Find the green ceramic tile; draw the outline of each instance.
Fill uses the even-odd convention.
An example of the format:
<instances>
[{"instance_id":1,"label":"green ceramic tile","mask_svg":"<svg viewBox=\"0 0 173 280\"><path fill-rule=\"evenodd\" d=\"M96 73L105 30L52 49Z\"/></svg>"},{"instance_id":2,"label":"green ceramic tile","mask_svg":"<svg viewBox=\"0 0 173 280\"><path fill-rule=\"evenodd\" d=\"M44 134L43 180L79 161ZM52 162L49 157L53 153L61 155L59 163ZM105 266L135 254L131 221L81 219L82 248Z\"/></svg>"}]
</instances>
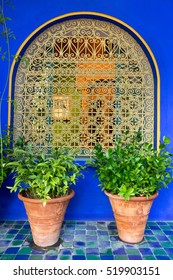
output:
<instances>
[{"instance_id":1,"label":"green ceramic tile","mask_svg":"<svg viewBox=\"0 0 173 280\"><path fill-rule=\"evenodd\" d=\"M107 235L98 235L98 240L101 241L110 241L110 237Z\"/></svg>"},{"instance_id":2,"label":"green ceramic tile","mask_svg":"<svg viewBox=\"0 0 173 280\"><path fill-rule=\"evenodd\" d=\"M47 250L45 254L48 256L53 256L54 254L54 256L58 254L58 250L56 249L49 249L48 252Z\"/></svg>"},{"instance_id":3,"label":"green ceramic tile","mask_svg":"<svg viewBox=\"0 0 173 280\"><path fill-rule=\"evenodd\" d=\"M87 220L86 225L92 226L96 226L96 222L94 221L88 221Z\"/></svg>"},{"instance_id":4,"label":"green ceramic tile","mask_svg":"<svg viewBox=\"0 0 173 280\"><path fill-rule=\"evenodd\" d=\"M85 255L85 253L86 253L84 249L74 249L73 251L73 255Z\"/></svg>"},{"instance_id":5,"label":"green ceramic tile","mask_svg":"<svg viewBox=\"0 0 173 280\"><path fill-rule=\"evenodd\" d=\"M173 259L173 255L169 255L169 257L172 261Z\"/></svg>"},{"instance_id":6,"label":"green ceramic tile","mask_svg":"<svg viewBox=\"0 0 173 280\"><path fill-rule=\"evenodd\" d=\"M1 228L0 231L1 234L6 234L8 232L9 228Z\"/></svg>"},{"instance_id":7,"label":"green ceramic tile","mask_svg":"<svg viewBox=\"0 0 173 280\"><path fill-rule=\"evenodd\" d=\"M81 224L80 226L80 224L76 224L75 229L86 229L86 225Z\"/></svg>"},{"instance_id":8,"label":"green ceramic tile","mask_svg":"<svg viewBox=\"0 0 173 280\"><path fill-rule=\"evenodd\" d=\"M168 241L164 242L160 242L161 246L164 248L173 248L173 244L170 242L166 242Z\"/></svg>"},{"instance_id":9,"label":"green ceramic tile","mask_svg":"<svg viewBox=\"0 0 173 280\"><path fill-rule=\"evenodd\" d=\"M33 240L32 234L29 234L26 238L26 240L30 241Z\"/></svg>"},{"instance_id":10,"label":"green ceramic tile","mask_svg":"<svg viewBox=\"0 0 173 280\"><path fill-rule=\"evenodd\" d=\"M137 248L148 248L149 246L148 242L145 241L137 244ZM156 240L157 242L157 239Z\"/></svg>"},{"instance_id":11,"label":"green ceramic tile","mask_svg":"<svg viewBox=\"0 0 173 280\"><path fill-rule=\"evenodd\" d=\"M128 255L140 255L140 252L136 249L131 248L127 249L127 247L125 250Z\"/></svg>"},{"instance_id":12,"label":"green ceramic tile","mask_svg":"<svg viewBox=\"0 0 173 280\"><path fill-rule=\"evenodd\" d=\"M64 241L61 245L63 246L61 247L69 248L73 247L73 242L72 241L68 242L69 241Z\"/></svg>"},{"instance_id":13,"label":"green ceramic tile","mask_svg":"<svg viewBox=\"0 0 173 280\"><path fill-rule=\"evenodd\" d=\"M0 254L2 254L5 250L6 252L6 247L2 248L0 248Z\"/></svg>"},{"instance_id":14,"label":"green ceramic tile","mask_svg":"<svg viewBox=\"0 0 173 280\"><path fill-rule=\"evenodd\" d=\"M152 249L154 255L157 256L166 256L167 255L165 251L163 250L165 249Z\"/></svg>"},{"instance_id":15,"label":"green ceramic tile","mask_svg":"<svg viewBox=\"0 0 173 280\"><path fill-rule=\"evenodd\" d=\"M78 235L74 235L74 240L77 241L85 241L86 239L86 235L82 235L80 234Z\"/></svg>"},{"instance_id":16,"label":"green ceramic tile","mask_svg":"<svg viewBox=\"0 0 173 280\"><path fill-rule=\"evenodd\" d=\"M16 234L7 234L5 237L5 239L14 239L14 238Z\"/></svg>"},{"instance_id":17,"label":"green ceramic tile","mask_svg":"<svg viewBox=\"0 0 173 280\"><path fill-rule=\"evenodd\" d=\"M124 255L117 255L113 257L115 258L113 259L118 260L128 260L128 256Z\"/></svg>"},{"instance_id":18,"label":"green ceramic tile","mask_svg":"<svg viewBox=\"0 0 173 280\"><path fill-rule=\"evenodd\" d=\"M160 228L163 230L171 230L173 229L169 226L164 225L160 225Z\"/></svg>"},{"instance_id":19,"label":"green ceramic tile","mask_svg":"<svg viewBox=\"0 0 173 280\"><path fill-rule=\"evenodd\" d=\"M148 241L157 241L157 238L154 236L145 236L145 239Z\"/></svg>"},{"instance_id":20,"label":"green ceramic tile","mask_svg":"<svg viewBox=\"0 0 173 280\"><path fill-rule=\"evenodd\" d=\"M78 222L75 220L66 220L62 223L67 224L76 224Z\"/></svg>"},{"instance_id":21,"label":"green ceramic tile","mask_svg":"<svg viewBox=\"0 0 173 280\"><path fill-rule=\"evenodd\" d=\"M170 221L166 223L169 224L167 225L173 226L173 220L172 222Z\"/></svg>"},{"instance_id":22,"label":"green ceramic tile","mask_svg":"<svg viewBox=\"0 0 173 280\"><path fill-rule=\"evenodd\" d=\"M18 225L14 225L13 228L16 229L20 229L24 226L23 225L17 224Z\"/></svg>"},{"instance_id":23,"label":"green ceramic tile","mask_svg":"<svg viewBox=\"0 0 173 280\"><path fill-rule=\"evenodd\" d=\"M164 235L163 231L161 230L154 230L153 234L154 232L154 235L158 236L156 235Z\"/></svg>"},{"instance_id":24,"label":"green ceramic tile","mask_svg":"<svg viewBox=\"0 0 173 280\"><path fill-rule=\"evenodd\" d=\"M111 242L111 247L114 249L116 249L124 247L124 243L121 241L115 241Z\"/></svg>"},{"instance_id":25,"label":"green ceramic tile","mask_svg":"<svg viewBox=\"0 0 173 280\"><path fill-rule=\"evenodd\" d=\"M24 240L15 240L11 242L12 247L13 246L17 246L22 245L23 241Z\"/></svg>"},{"instance_id":26,"label":"green ceramic tile","mask_svg":"<svg viewBox=\"0 0 173 280\"><path fill-rule=\"evenodd\" d=\"M28 229L22 229L17 233L20 234L30 234L30 230Z\"/></svg>"},{"instance_id":27,"label":"green ceramic tile","mask_svg":"<svg viewBox=\"0 0 173 280\"><path fill-rule=\"evenodd\" d=\"M148 221L147 224L147 225L151 226L152 225L157 226L157 222L152 221Z\"/></svg>"},{"instance_id":28,"label":"green ceramic tile","mask_svg":"<svg viewBox=\"0 0 173 280\"><path fill-rule=\"evenodd\" d=\"M103 231L107 230L107 225L103 224L97 224L97 229L100 230L105 230Z\"/></svg>"},{"instance_id":29,"label":"green ceramic tile","mask_svg":"<svg viewBox=\"0 0 173 280\"><path fill-rule=\"evenodd\" d=\"M171 240L173 243L173 236L169 235L170 236L167 236L169 240Z\"/></svg>"},{"instance_id":30,"label":"green ceramic tile","mask_svg":"<svg viewBox=\"0 0 173 280\"><path fill-rule=\"evenodd\" d=\"M31 253L32 249L31 247L24 247L20 249L17 254L23 255L27 255Z\"/></svg>"},{"instance_id":31,"label":"green ceramic tile","mask_svg":"<svg viewBox=\"0 0 173 280\"><path fill-rule=\"evenodd\" d=\"M90 241L86 243L86 247L91 248L98 248L98 242L96 241Z\"/></svg>"},{"instance_id":32,"label":"green ceramic tile","mask_svg":"<svg viewBox=\"0 0 173 280\"><path fill-rule=\"evenodd\" d=\"M73 258L70 256L59 256L58 259L61 260L71 260Z\"/></svg>"},{"instance_id":33,"label":"green ceramic tile","mask_svg":"<svg viewBox=\"0 0 173 280\"><path fill-rule=\"evenodd\" d=\"M100 254L108 255L112 255L112 249L110 248L100 248Z\"/></svg>"},{"instance_id":34,"label":"green ceramic tile","mask_svg":"<svg viewBox=\"0 0 173 280\"><path fill-rule=\"evenodd\" d=\"M109 235L113 236L117 235L117 231L115 230L108 230L109 234Z\"/></svg>"},{"instance_id":35,"label":"green ceramic tile","mask_svg":"<svg viewBox=\"0 0 173 280\"><path fill-rule=\"evenodd\" d=\"M99 256L91 255L86 255L86 259L89 260L100 260L100 257Z\"/></svg>"},{"instance_id":36,"label":"green ceramic tile","mask_svg":"<svg viewBox=\"0 0 173 280\"><path fill-rule=\"evenodd\" d=\"M97 231L95 230L87 230L86 233L88 235L97 235Z\"/></svg>"},{"instance_id":37,"label":"green ceramic tile","mask_svg":"<svg viewBox=\"0 0 173 280\"><path fill-rule=\"evenodd\" d=\"M14 259L16 255L12 254L7 254L9 255L4 254L3 256L2 254L1 260L14 260Z\"/></svg>"},{"instance_id":38,"label":"green ceramic tile","mask_svg":"<svg viewBox=\"0 0 173 280\"><path fill-rule=\"evenodd\" d=\"M5 224L11 225L15 223L15 221L5 221Z\"/></svg>"},{"instance_id":39,"label":"green ceramic tile","mask_svg":"<svg viewBox=\"0 0 173 280\"><path fill-rule=\"evenodd\" d=\"M43 256L41 255L37 255L39 254L35 255L30 255L29 260L43 260Z\"/></svg>"},{"instance_id":40,"label":"green ceramic tile","mask_svg":"<svg viewBox=\"0 0 173 280\"><path fill-rule=\"evenodd\" d=\"M149 256L151 255L147 256L143 256L142 259L145 260L155 260L157 259L153 256Z\"/></svg>"}]
</instances>

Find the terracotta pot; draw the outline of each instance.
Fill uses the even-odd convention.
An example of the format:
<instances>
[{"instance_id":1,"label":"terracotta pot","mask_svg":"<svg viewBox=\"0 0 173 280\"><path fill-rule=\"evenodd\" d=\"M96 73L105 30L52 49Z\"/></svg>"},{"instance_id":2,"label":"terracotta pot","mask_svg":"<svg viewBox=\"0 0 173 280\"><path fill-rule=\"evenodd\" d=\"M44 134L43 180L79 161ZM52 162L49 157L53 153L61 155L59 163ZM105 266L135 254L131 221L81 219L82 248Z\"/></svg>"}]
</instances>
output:
<instances>
[{"instance_id":1,"label":"terracotta pot","mask_svg":"<svg viewBox=\"0 0 173 280\"><path fill-rule=\"evenodd\" d=\"M129 243L138 243L142 241L144 236L144 233L150 210L151 207L154 199L158 196L158 192L148 198L144 197L134 197L129 200L124 200L124 198L117 195L114 195L109 193L105 191L105 193L109 198L112 208L116 222L119 238L123 241Z\"/></svg>"},{"instance_id":2,"label":"terracotta pot","mask_svg":"<svg viewBox=\"0 0 173 280\"><path fill-rule=\"evenodd\" d=\"M70 194L64 197L47 200L46 206L43 206L43 202L39 199L32 199L22 196L22 193L18 194L18 198L23 201L26 211L30 225L33 238L35 244L40 247L46 247L50 246L54 244L58 241L66 209L70 200L75 194L72 189Z\"/></svg>"}]
</instances>

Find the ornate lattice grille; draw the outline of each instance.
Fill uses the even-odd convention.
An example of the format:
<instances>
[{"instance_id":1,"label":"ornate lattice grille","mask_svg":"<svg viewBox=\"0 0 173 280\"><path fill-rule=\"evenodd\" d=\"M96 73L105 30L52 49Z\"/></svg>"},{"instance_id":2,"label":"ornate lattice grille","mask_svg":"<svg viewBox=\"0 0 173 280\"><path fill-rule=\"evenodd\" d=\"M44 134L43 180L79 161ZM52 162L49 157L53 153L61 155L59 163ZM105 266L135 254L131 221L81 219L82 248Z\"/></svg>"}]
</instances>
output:
<instances>
[{"instance_id":1,"label":"ornate lattice grille","mask_svg":"<svg viewBox=\"0 0 173 280\"><path fill-rule=\"evenodd\" d=\"M14 115L14 130L16 139L21 134L34 145L35 149L43 149L49 152L53 148L61 145L79 149L79 156L89 156L93 147L96 143L101 142L105 148L112 145L124 130L136 131L141 126L144 140L153 139L154 123L154 89L153 74L148 59L140 46L131 35L119 27L111 23L99 20L89 19L76 19L55 24L44 31L31 43L25 52L23 57L29 61L29 67L25 60L21 61L17 71L15 83L15 96L16 103Z\"/></svg>"}]
</instances>

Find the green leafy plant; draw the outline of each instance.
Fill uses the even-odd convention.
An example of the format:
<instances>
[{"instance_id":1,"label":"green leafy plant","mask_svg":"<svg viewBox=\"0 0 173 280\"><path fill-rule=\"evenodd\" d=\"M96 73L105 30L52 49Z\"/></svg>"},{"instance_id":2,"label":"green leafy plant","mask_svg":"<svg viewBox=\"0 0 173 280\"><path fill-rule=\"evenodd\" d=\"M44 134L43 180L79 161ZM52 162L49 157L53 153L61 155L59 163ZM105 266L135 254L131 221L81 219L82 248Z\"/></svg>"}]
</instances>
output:
<instances>
[{"instance_id":1,"label":"green leafy plant","mask_svg":"<svg viewBox=\"0 0 173 280\"><path fill-rule=\"evenodd\" d=\"M68 195L70 191L70 186L76 183L77 178L81 175L81 171L84 167L80 165L75 162L75 156L76 152L74 151L71 155L68 148L60 148L53 150L51 156L46 156L43 152L36 154L31 144L26 143L22 148L14 148L12 161L7 164L7 167L11 168L15 179L13 187L7 187L13 192L19 191L25 196L30 198L34 198L41 199L45 206L47 199L55 198Z\"/></svg>"},{"instance_id":2,"label":"green leafy plant","mask_svg":"<svg viewBox=\"0 0 173 280\"><path fill-rule=\"evenodd\" d=\"M123 197L128 200L132 197L139 196L143 196L147 197L153 194L163 187L167 187L170 182L173 181L173 155L166 150L167 146L170 142L169 138L163 136L163 143L160 144L160 150L158 151L154 149L151 143L147 142L142 142L142 136L140 130L133 135L130 135L129 131L125 132L122 138L115 142L113 147L104 150L100 144L96 145L93 150L93 161L87 161L87 163L96 169L96 173L100 181L100 185L102 189L113 194L116 194Z\"/></svg>"}]
</instances>

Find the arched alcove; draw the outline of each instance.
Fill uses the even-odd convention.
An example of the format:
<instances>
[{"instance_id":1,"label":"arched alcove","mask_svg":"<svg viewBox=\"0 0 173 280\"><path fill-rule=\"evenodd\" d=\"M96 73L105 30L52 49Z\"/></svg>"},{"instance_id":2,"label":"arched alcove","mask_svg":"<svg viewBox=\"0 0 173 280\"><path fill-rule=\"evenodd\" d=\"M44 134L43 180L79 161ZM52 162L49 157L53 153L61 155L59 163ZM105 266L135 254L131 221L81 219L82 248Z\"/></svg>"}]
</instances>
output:
<instances>
[{"instance_id":1,"label":"arched alcove","mask_svg":"<svg viewBox=\"0 0 173 280\"><path fill-rule=\"evenodd\" d=\"M15 139L20 135L24 135L33 145L37 149L46 150L48 154L53 147L66 146L79 150L79 157L90 157L93 146L99 142L106 148L111 146L114 141L119 138L122 132L128 129L132 133L141 128L144 141L151 140L158 148L159 134L159 73L156 61L149 47L139 34L129 26L118 19L101 14L85 12L81 13L74 13L55 18L41 26L27 38L19 49L18 53L23 59L11 66L10 95L14 101L15 106L11 112L11 120L14 130Z\"/></svg>"}]
</instances>

